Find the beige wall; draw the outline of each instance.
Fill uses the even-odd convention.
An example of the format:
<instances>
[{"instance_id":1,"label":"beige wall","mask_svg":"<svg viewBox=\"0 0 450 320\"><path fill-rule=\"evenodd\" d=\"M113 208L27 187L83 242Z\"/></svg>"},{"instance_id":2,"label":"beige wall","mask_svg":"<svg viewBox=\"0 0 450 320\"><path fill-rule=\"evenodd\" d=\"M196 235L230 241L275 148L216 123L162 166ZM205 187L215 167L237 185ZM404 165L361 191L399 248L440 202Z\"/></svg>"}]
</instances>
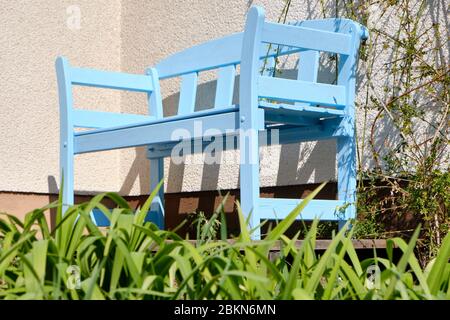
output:
<instances>
[{"instance_id":1,"label":"beige wall","mask_svg":"<svg viewBox=\"0 0 450 320\"><path fill-rule=\"evenodd\" d=\"M268 20L276 21L285 1L212 0L186 1L164 0L96 0L56 1L52 0L28 1L14 1L0 0L1 37L0 42L0 185L0 191L40 192L55 192L54 181L59 181L58 166L59 123L54 59L59 55L66 55L73 65L137 73L142 73L146 67L173 53L196 44L243 29L246 13L250 4L264 5ZM135 194L148 193L148 167L143 147L81 156L76 159L76 188L78 192L119 191L123 194ZM334 142L326 142L265 148L261 152L261 181L263 186L300 184L327 180L335 178ZM238 166L234 164L175 166L166 158L166 189L170 192L223 189L238 187ZM108 90L83 89L75 91L75 101L79 107L146 114L147 110L145 98L142 94L113 92ZM288 20L321 18L319 1L294 0L289 11ZM174 114L179 83L163 81L162 86L166 114ZM71 5L77 5L81 11L81 23L79 31L70 29L67 24L68 15L66 9ZM389 33L397 28L396 21L389 15L378 22L374 14L371 23L377 24ZM383 95L382 86L387 70L383 68L383 54L378 61L375 83L380 85L379 93ZM198 103L202 105L212 100L211 92L205 91L211 84L202 85ZM363 129L363 111L359 110L358 128ZM214 78L212 74L207 74L199 80L206 83ZM440 1L436 10L444 11ZM437 19L445 20L445 15L440 14ZM360 83L360 94L365 83ZM365 160L365 165L370 167L370 162ZM365 71L363 63L359 70Z\"/></svg>"},{"instance_id":2,"label":"beige wall","mask_svg":"<svg viewBox=\"0 0 450 320\"><path fill-rule=\"evenodd\" d=\"M81 10L81 22L79 30L70 29L67 24L68 15L66 10L74 1L35 0L21 1L0 0L0 84L0 191L43 192L52 192L53 180L59 181L59 116L57 90L54 62L58 55L65 55L73 65L101 68L119 71L121 47L120 34L121 5L119 0L115 1L105 0L100 1L76 0ZM118 186L118 176L119 152L81 156L76 163L76 189L86 191L109 189L116 190ZM105 110L120 111L120 94L112 92L101 92L91 89L75 90L75 102L79 107L90 108L97 105Z\"/></svg>"}]
</instances>

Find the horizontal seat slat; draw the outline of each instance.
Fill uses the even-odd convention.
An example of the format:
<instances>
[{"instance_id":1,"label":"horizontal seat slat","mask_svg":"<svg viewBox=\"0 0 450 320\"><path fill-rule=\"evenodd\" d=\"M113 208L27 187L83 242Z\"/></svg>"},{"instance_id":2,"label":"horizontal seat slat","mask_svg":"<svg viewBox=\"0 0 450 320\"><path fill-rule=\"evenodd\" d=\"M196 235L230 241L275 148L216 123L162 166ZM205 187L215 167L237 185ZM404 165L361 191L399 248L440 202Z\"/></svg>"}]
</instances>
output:
<instances>
[{"instance_id":1,"label":"horizontal seat slat","mask_svg":"<svg viewBox=\"0 0 450 320\"><path fill-rule=\"evenodd\" d=\"M298 80L293 80L263 76L260 76L258 82L258 95L263 98L278 99L286 101L303 102L313 104L337 107L344 107L346 103L345 86L332 85Z\"/></svg>"},{"instance_id":2,"label":"horizontal seat slat","mask_svg":"<svg viewBox=\"0 0 450 320\"><path fill-rule=\"evenodd\" d=\"M268 111L266 108L265 117L266 124L273 124L277 125L281 124L285 125L308 126L314 125L318 124L318 120L311 117L305 117L298 113L296 114L292 112L291 113L277 112L269 112L272 111L279 111L277 110L272 110Z\"/></svg>"},{"instance_id":3,"label":"horizontal seat slat","mask_svg":"<svg viewBox=\"0 0 450 320\"><path fill-rule=\"evenodd\" d=\"M188 119L202 117L200 116L212 115L230 112L238 112L238 106L230 106L232 107L221 109L209 109L195 112L190 114L182 115L178 115L166 117L161 119L157 119L149 121L146 124L161 123L159 124L165 123ZM95 133L111 131L124 129L126 128L130 128L143 125L141 123L135 123L137 124L124 125L102 129L98 129L94 131L85 131L76 133L76 135L87 135Z\"/></svg>"},{"instance_id":4,"label":"horizontal seat slat","mask_svg":"<svg viewBox=\"0 0 450 320\"><path fill-rule=\"evenodd\" d=\"M338 209L346 203L342 200L325 200L313 199L305 207L295 219L302 219L311 220L317 218L324 220L339 220ZM259 211L258 212L261 219L283 219L299 205L304 200L300 199L292 199L270 198L260 198L258 207Z\"/></svg>"},{"instance_id":5,"label":"horizontal seat slat","mask_svg":"<svg viewBox=\"0 0 450 320\"><path fill-rule=\"evenodd\" d=\"M142 115L128 114L108 112L93 111L87 110L74 110L73 115L74 119L73 121L75 127L92 128L103 128L120 126L139 123L140 122L150 121L155 119L155 117Z\"/></svg>"},{"instance_id":6,"label":"horizontal seat slat","mask_svg":"<svg viewBox=\"0 0 450 320\"><path fill-rule=\"evenodd\" d=\"M273 23L265 23L263 28L262 41L264 42L300 48L335 53L340 54L349 55L351 51L351 36L344 34L335 32L331 32L290 25L286 25Z\"/></svg>"},{"instance_id":7,"label":"horizontal seat slat","mask_svg":"<svg viewBox=\"0 0 450 320\"><path fill-rule=\"evenodd\" d=\"M301 105L279 104L262 101L259 104L259 106L269 112L277 113L281 113L294 116L299 115L305 117L320 118L340 116L345 116L345 110L333 109L324 107L320 107L305 105Z\"/></svg>"},{"instance_id":8,"label":"horizontal seat slat","mask_svg":"<svg viewBox=\"0 0 450 320\"><path fill-rule=\"evenodd\" d=\"M99 151L154 144L165 143L180 141L177 137L175 133L189 133L189 139L201 138L205 132L216 132L221 131L224 135L230 133L234 130L238 130L240 122L239 113L237 108L228 108L224 109L214 109L208 112L196 112L188 116L176 116L134 125L103 129L79 132L75 134L75 144L74 148L76 154ZM259 125L263 129L264 117L263 110L260 110Z\"/></svg>"},{"instance_id":9,"label":"horizontal seat slat","mask_svg":"<svg viewBox=\"0 0 450 320\"><path fill-rule=\"evenodd\" d=\"M83 68L70 68L70 79L73 85L78 85L123 90L143 92L149 92L153 91L153 84L150 76L115 72L109 72Z\"/></svg>"},{"instance_id":10,"label":"horizontal seat slat","mask_svg":"<svg viewBox=\"0 0 450 320\"><path fill-rule=\"evenodd\" d=\"M325 128L321 125L315 125L313 126L297 127L279 130L273 135L277 137L277 141L272 141L272 134L271 130L259 130L259 146L267 145L286 144L311 141L324 140L336 138L333 129ZM162 144L156 144L152 147L152 151L148 154L150 158L170 157L172 149L177 142ZM194 150L200 150L202 151L212 142L201 140L194 140L191 142ZM238 147L237 143L235 144L231 143L227 143L225 135L222 138L224 142L223 150L232 150ZM227 134L227 136L231 136L234 134Z\"/></svg>"}]
</instances>

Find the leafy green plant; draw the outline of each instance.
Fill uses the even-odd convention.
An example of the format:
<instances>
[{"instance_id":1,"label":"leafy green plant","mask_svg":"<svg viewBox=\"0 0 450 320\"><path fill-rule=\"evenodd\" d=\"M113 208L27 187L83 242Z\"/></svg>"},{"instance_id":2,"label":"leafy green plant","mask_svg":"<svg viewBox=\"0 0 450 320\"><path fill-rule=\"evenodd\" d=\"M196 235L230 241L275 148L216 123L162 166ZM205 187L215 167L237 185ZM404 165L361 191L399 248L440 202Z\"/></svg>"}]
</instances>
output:
<instances>
[{"instance_id":1,"label":"leafy green plant","mask_svg":"<svg viewBox=\"0 0 450 320\"><path fill-rule=\"evenodd\" d=\"M318 221L314 221L300 246L296 245L298 237L288 238L284 234L305 206L321 189L323 185L316 190L260 241L251 241L251 234L243 215L239 209L241 234L233 240L222 239L213 241L207 227L202 228L200 241L183 240L173 231L160 230L153 224L144 220L157 189L134 214L124 199L112 193L98 195L88 202L70 207L63 216L61 200L46 207L31 211L22 222L12 215L2 214L0 221L0 299L450 299L450 235L446 236L435 258L422 270L413 251L420 231L417 228L409 243L399 238L388 240L388 259L375 257L363 261L359 260L352 243L353 230L345 228L335 235L326 251L319 256L315 251ZM112 221L108 229L100 229L90 220L90 211L95 208L100 209ZM51 231L45 218L49 208L57 208L56 227ZM106 197L117 203L117 208L109 211L100 201ZM398 263L393 263L392 252L395 245L404 253ZM375 282L367 284L367 272L374 269L378 271ZM279 256L269 259L269 252L275 246L279 247ZM225 225L221 224L221 236L226 235ZM221 205L215 214L218 218L223 210ZM74 276L79 276L80 280L78 287Z\"/></svg>"}]
</instances>

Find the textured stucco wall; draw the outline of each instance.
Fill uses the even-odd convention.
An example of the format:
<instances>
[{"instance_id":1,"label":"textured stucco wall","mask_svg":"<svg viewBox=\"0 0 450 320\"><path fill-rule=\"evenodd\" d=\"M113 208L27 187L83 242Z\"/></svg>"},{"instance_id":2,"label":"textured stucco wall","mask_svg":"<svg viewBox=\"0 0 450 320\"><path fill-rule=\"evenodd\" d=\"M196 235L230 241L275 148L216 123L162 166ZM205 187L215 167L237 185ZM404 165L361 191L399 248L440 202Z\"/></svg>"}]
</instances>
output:
<instances>
[{"instance_id":1,"label":"textured stucco wall","mask_svg":"<svg viewBox=\"0 0 450 320\"><path fill-rule=\"evenodd\" d=\"M146 68L173 53L200 43L243 29L248 8L254 3L265 7L267 20L276 21L282 11L284 0L253 0L176 0L54 1L50 0L30 1L13 1L0 0L0 21L2 34L0 40L0 151L0 191L55 192L53 180L59 181L58 166L59 124L54 60L57 55L66 55L74 65L137 73L142 73ZM124 194L148 194L148 165L143 147L130 149L80 156L76 162L76 188L79 192L118 191ZM261 148L261 186L300 184L335 179L335 145L333 141ZM239 169L236 164L226 162L219 165L176 165L165 159L166 191L171 192L238 188ZM145 95L137 93L120 93L107 90L76 89L75 100L80 107L145 114L147 110ZM287 20L322 18L320 1L294 0L291 4ZM174 114L178 99L179 81L169 80L162 83L165 113ZM214 73L201 74L197 106L204 107L212 104ZM374 85L376 94L383 96L383 88L389 70L385 64L390 54L381 52L375 65ZM446 25L446 1L429 1L427 8L431 13L421 28L426 28L436 19ZM393 11L378 20L376 7L372 7L371 22L391 35L399 26ZM67 27L67 7L75 4L81 9L81 29L72 30ZM364 110L358 110L358 126L360 135L367 145L367 135L364 131ZM362 151L363 166L370 167L369 150ZM358 99L363 99L364 81L358 82ZM381 148L386 142L381 135L376 141ZM368 113L369 124L375 114ZM392 129L386 128L379 131L385 134ZM362 63L359 72L366 72Z\"/></svg>"},{"instance_id":2,"label":"textured stucco wall","mask_svg":"<svg viewBox=\"0 0 450 320\"><path fill-rule=\"evenodd\" d=\"M54 65L57 55L65 55L74 66L81 66L120 71L120 34L121 4L119 0L82 0L72 1L38 0L18 1L0 0L0 158L0 191L43 192L55 192L55 180L59 182L59 113L56 78ZM118 190L118 167L120 153L116 151L87 155L78 157L76 163L76 189L85 191L108 190ZM76 88L74 92L74 101L79 108L91 108L96 106L100 109L120 112L120 93L104 90L97 90L86 88ZM81 15L80 29L69 28L73 12L65 11L72 5L79 6Z\"/></svg>"}]
</instances>

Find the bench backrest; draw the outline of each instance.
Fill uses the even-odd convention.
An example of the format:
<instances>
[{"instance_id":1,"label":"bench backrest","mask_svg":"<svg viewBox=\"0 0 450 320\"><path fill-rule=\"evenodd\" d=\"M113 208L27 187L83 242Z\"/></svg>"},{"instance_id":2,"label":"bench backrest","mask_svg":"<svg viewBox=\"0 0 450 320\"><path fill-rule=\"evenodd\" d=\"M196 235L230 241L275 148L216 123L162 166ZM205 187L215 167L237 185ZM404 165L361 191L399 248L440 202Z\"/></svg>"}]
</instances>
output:
<instances>
[{"instance_id":1,"label":"bench backrest","mask_svg":"<svg viewBox=\"0 0 450 320\"><path fill-rule=\"evenodd\" d=\"M149 113L151 116L144 119L158 118L162 118L162 108L159 87L159 83L158 76L155 69L148 69L145 75L131 74L115 72L109 72L91 69L72 67L65 57L58 57L56 61L56 70L57 76L60 107L61 125L67 124L71 127L94 128L112 127L134 123L144 120L143 116L128 114L120 114L109 112L103 112L82 110L74 108L72 93L72 86L85 86L147 93L149 102Z\"/></svg>"},{"instance_id":2,"label":"bench backrest","mask_svg":"<svg viewBox=\"0 0 450 320\"><path fill-rule=\"evenodd\" d=\"M291 103L304 103L334 107L341 109L346 109L348 114L353 116L357 57L360 41L367 35L365 28L350 20L334 19L322 21L298 23L294 25L288 25L265 22L264 11L261 7L252 7L248 16L244 33L241 64L240 91L242 95L240 103L242 107L254 107L260 97L284 101ZM301 54L306 50L306 59L300 55L300 65L297 80L282 79L259 74L260 45L265 43L279 45L284 48L281 53L298 48ZM336 54L338 61L338 74L337 85L317 83L318 57L318 52L326 52Z\"/></svg>"},{"instance_id":3,"label":"bench backrest","mask_svg":"<svg viewBox=\"0 0 450 320\"><path fill-rule=\"evenodd\" d=\"M253 6L248 15L245 31L195 46L175 54L161 61L155 66L161 79L182 76L178 114L184 114L194 112L196 96L198 72L219 69L216 89L215 108L230 106L232 102L236 65L241 64L240 88L240 100L245 95L252 95L252 99L260 97L300 103L317 104L343 108L350 102L348 89L352 84L353 70L360 40L366 36L365 28L350 20L344 19L331 19L303 21L288 25L265 22L263 9ZM297 81L271 77L266 71L261 76L261 65L265 64L272 65L275 57L297 53L301 56L299 60ZM316 84L319 65L319 52L334 53L340 55L338 85ZM248 87L258 83L255 92L249 92Z\"/></svg>"},{"instance_id":4,"label":"bench backrest","mask_svg":"<svg viewBox=\"0 0 450 320\"><path fill-rule=\"evenodd\" d=\"M181 76L181 81L180 96L178 110L178 114L188 114L194 112L197 88L198 73L204 71L215 69L219 69L216 90L215 107L217 108L230 106L232 102L235 77L236 69L236 65L240 64L241 57L243 33L237 33L222 38L198 45L177 53L159 62L155 67L161 80L164 79Z\"/></svg>"}]
</instances>

